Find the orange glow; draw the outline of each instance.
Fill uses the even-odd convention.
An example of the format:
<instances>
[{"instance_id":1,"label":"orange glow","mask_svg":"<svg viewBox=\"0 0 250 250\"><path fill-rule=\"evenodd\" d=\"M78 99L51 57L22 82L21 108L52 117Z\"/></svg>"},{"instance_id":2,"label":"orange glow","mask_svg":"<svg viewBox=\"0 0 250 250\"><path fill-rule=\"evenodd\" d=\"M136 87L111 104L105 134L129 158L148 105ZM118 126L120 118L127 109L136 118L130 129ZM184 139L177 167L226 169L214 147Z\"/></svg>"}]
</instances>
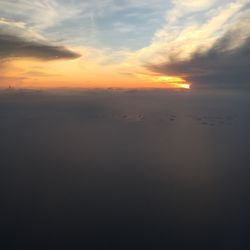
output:
<instances>
[{"instance_id":1,"label":"orange glow","mask_svg":"<svg viewBox=\"0 0 250 250\"><path fill-rule=\"evenodd\" d=\"M168 89L166 88L173 88L190 89L190 84L185 81L184 79L177 76L163 76L155 75L151 72L146 71L142 68L131 68L121 63L103 65L95 58L89 58L88 60L76 59L77 60L63 61L63 60L47 62L28 59L17 59L12 61L5 70L3 75L7 80L2 81L0 87L7 87L10 85L17 88L86 88L156 88ZM144 73L137 73L138 71Z\"/></svg>"}]
</instances>

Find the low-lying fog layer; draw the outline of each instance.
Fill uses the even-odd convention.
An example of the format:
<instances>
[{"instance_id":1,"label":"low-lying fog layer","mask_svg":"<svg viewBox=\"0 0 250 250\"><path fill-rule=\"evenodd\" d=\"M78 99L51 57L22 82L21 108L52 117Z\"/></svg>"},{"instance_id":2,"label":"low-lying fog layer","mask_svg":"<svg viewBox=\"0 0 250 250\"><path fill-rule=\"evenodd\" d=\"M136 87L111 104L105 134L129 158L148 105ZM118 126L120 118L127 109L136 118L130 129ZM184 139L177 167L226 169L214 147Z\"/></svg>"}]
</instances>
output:
<instances>
[{"instance_id":1,"label":"low-lying fog layer","mask_svg":"<svg viewBox=\"0 0 250 250\"><path fill-rule=\"evenodd\" d=\"M4 91L0 92L0 144L1 160L0 176L2 217L2 243L5 249L175 249L250 249L250 206L249 197L250 183L249 179L250 169L250 102L249 93L170 92L166 91L126 91L98 90L100 91L46 92Z\"/></svg>"}]
</instances>

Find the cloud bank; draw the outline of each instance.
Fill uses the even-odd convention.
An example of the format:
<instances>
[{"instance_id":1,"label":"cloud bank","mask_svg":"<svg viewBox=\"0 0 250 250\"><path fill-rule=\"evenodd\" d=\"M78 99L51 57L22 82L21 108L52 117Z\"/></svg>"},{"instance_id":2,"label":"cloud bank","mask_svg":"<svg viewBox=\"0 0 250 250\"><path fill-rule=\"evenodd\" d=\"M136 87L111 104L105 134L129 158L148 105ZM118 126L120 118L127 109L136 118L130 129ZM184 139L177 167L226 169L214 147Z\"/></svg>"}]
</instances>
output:
<instances>
[{"instance_id":1,"label":"cloud bank","mask_svg":"<svg viewBox=\"0 0 250 250\"><path fill-rule=\"evenodd\" d=\"M236 86L243 85L249 85L250 49L250 18L249 1L211 1L192 1L190 5L179 1L175 1L172 9L167 13L165 26L156 33L151 45L139 51L138 56L142 63L152 72L163 75L169 75L180 76L187 80L197 84L232 85Z\"/></svg>"},{"instance_id":2,"label":"cloud bank","mask_svg":"<svg viewBox=\"0 0 250 250\"><path fill-rule=\"evenodd\" d=\"M249 85L250 71L249 73L250 65L250 39L247 39L244 44L240 47L230 51L224 50L224 49L228 43L231 43L231 40L238 34L234 33L233 34L229 34L216 43L216 45L205 53L194 53L189 60L180 61L176 61L169 63L164 63L157 65L151 65L147 67L152 71L157 72L162 74L173 75L180 75L193 83L198 84L220 85L243 86Z\"/></svg>"}]
</instances>

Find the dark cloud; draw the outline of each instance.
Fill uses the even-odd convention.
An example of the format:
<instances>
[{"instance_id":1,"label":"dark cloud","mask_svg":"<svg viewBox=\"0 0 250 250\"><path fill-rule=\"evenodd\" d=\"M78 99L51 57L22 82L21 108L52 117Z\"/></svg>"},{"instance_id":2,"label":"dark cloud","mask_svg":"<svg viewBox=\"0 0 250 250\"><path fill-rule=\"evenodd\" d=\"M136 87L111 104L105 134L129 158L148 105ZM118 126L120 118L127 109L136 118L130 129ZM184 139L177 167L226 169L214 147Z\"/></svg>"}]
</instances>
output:
<instances>
[{"instance_id":1,"label":"dark cloud","mask_svg":"<svg viewBox=\"0 0 250 250\"><path fill-rule=\"evenodd\" d=\"M190 60L182 61L175 61L158 65L152 65L148 66L150 70L164 74L179 75L195 84L206 84L220 86L232 86L236 87L250 86L249 77L250 79L250 40L249 38L245 40L244 44L236 49L227 50L225 49L237 39L237 33L230 33L216 43L214 47L205 53L195 53Z\"/></svg>"},{"instance_id":2,"label":"dark cloud","mask_svg":"<svg viewBox=\"0 0 250 250\"><path fill-rule=\"evenodd\" d=\"M36 58L41 60L45 60L72 59L80 57L80 55L64 47L60 46L56 46L45 44L40 43L32 41L27 41L17 37L16 36L6 35L1 34L0 37L0 58L2 59L19 57L23 57Z\"/></svg>"}]
</instances>

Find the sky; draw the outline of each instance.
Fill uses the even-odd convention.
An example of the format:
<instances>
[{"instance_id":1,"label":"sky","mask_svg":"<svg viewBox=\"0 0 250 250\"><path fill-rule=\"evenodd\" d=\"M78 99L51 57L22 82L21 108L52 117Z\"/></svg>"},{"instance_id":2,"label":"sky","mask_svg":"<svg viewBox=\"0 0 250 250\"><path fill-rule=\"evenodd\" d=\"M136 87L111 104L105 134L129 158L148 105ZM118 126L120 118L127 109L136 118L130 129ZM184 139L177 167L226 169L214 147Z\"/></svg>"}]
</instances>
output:
<instances>
[{"instance_id":1,"label":"sky","mask_svg":"<svg viewBox=\"0 0 250 250\"><path fill-rule=\"evenodd\" d=\"M250 49L250 0L189 0L185 1L177 0L67 0L39 0L35 1L21 0L0 0L0 88L5 88L9 86L20 88L55 88L59 87L80 88L188 88L201 86L220 87L249 87Z\"/></svg>"}]
</instances>

